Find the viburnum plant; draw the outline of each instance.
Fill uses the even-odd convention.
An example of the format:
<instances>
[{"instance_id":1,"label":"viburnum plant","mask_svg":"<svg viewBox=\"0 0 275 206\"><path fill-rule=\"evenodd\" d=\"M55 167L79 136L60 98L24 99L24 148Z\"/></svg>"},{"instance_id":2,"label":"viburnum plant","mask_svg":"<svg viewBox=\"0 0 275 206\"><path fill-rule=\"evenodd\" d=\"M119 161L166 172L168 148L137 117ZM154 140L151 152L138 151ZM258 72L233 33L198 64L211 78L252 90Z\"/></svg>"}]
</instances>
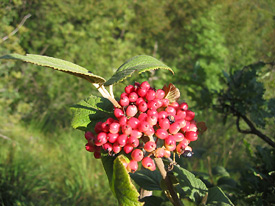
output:
<instances>
[{"instance_id":1,"label":"viburnum plant","mask_svg":"<svg viewBox=\"0 0 275 206\"><path fill-rule=\"evenodd\" d=\"M101 160L109 181L110 187L119 204L124 206L143 205L163 205L168 201L177 206L183 205L187 201L193 202L198 205L233 205L219 187L207 188L205 184L191 173L177 164L176 158L186 158L191 157L193 153L190 144L207 129L204 122L197 123L194 119L195 113L191 111L186 102L180 101L180 91L171 83L160 88L154 88L146 81L126 86L120 97L115 98L113 92L113 85L121 82L136 72L140 73L157 69L166 69L173 73L173 70L158 60L150 56L142 55L134 57L122 64L108 81L103 78L92 73L86 69L70 62L50 57L38 55L26 55L12 54L0 57L0 59L16 59L65 72L84 79L92 83L103 97L92 96L71 107L74 115L71 126L85 132L83 136L87 139L86 150L93 153L94 157ZM164 195L158 196L151 191L162 190ZM133 185L132 180L134 180L139 190ZM109 91L105 88L109 87Z\"/></svg>"}]
</instances>

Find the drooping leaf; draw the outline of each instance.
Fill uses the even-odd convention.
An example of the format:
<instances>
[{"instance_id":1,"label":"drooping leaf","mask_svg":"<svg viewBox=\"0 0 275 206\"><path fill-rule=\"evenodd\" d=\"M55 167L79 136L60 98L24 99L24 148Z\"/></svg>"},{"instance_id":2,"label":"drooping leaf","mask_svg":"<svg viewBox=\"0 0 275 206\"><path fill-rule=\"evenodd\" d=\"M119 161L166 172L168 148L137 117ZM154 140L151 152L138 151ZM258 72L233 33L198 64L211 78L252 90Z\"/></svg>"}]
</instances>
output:
<instances>
[{"instance_id":1,"label":"drooping leaf","mask_svg":"<svg viewBox=\"0 0 275 206\"><path fill-rule=\"evenodd\" d=\"M220 166L217 166L213 168L212 167L212 171L213 175L222 176L231 176L229 174L224 167Z\"/></svg>"},{"instance_id":2,"label":"drooping leaf","mask_svg":"<svg viewBox=\"0 0 275 206\"><path fill-rule=\"evenodd\" d=\"M183 168L176 166L175 165L173 171L175 176L178 180L179 182L179 186L177 186L177 188L181 187L182 192L185 196L189 198L193 201L197 203L201 202L202 199L206 194L208 190L204 183L199 179L195 177L195 175Z\"/></svg>"},{"instance_id":3,"label":"drooping leaf","mask_svg":"<svg viewBox=\"0 0 275 206\"><path fill-rule=\"evenodd\" d=\"M72 126L73 128L83 130L85 131L87 127L91 122L95 124L95 123L99 121L103 121L112 115L113 106L111 102L107 99L102 97L92 96L90 96L90 97L86 99L79 102L78 104L71 106L71 109L73 113Z\"/></svg>"},{"instance_id":4,"label":"drooping leaf","mask_svg":"<svg viewBox=\"0 0 275 206\"><path fill-rule=\"evenodd\" d=\"M178 100L180 97L180 92L178 88L176 88L176 86L171 83L167 86L165 85L163 88L163 89L165 93L165 94L164 98L169 100L170 102L174 102Z\"/></svg>"},{"instance_id":5,"label":"drooping leaf","mask_svg":"<svg viewBox=\"0 0 275 206\"><path fill-rule=\"evenodd\" d=\"M131 76L134 72L138 72L140 73L151 70L160 69L165 69L170 71L174 73L172 69L160 61L156 59L153 57L145 55L141 55L133 57L120 66L113 76L103 85L107 86L112 85L122 81Z\"/></svg>"},{"instance_id":6,"label":"drooping leaf","mask_svg":"<svg viewBox=\"0 0 275 206\"><path fill-rule=\"evenodd\" d=\"M32 63L41 66L49 67L53 69L61 71L84 79L92 83L96 83L101 84L105 82L106 80L102 77L96 75L84 68L80 66L70 62L63 60L51 57L39 55L29 54L25 55L15 54L8 54L10 55L1 56L0 59L8 59L23 60L21 61Z\"/></svg>"},{"instance_id":7,"label":"drooping leaf","mask_svg":"<svg viewBox=\"0 0 275 206\"><path fill-rule=\"evenodd\" d=\"M216 186L211 188L208 191L208 193L207 206L233 206L233 204L230 200L219 187Z\"/></svg>"},{"instance_id":8,"label":"drooping leaf","mask_svg":"<svg viewBox=\"0 0 275 206\"><path fill-rule=\"evenodd\" d=\"M154 190L162 190L160 186L160 183L162 179L162 177L159 171L158 170L152 171L146 169L144 170L140 170L134 173L131 173L130 175L133 180L142 188L149 191Z\"/></svg>"},{"instance_id":9,"label":"drooping leaf","mask_svg":"<svg viewBox=\"0 0 275 206\"><path fill-rule=\"evenodd\" d=\"M127 162L129 161L125 156L121 155L115 158L111 157L106 157L106 156L102 158L102 162L105 170L108 177L111 189L113 192L119 203L119 205L124 206L140 206L145 204L138 201L139 194L135 187L131 181L130 176L128 172L123 164L123 162Z\"/></svg>"}]
</instances>

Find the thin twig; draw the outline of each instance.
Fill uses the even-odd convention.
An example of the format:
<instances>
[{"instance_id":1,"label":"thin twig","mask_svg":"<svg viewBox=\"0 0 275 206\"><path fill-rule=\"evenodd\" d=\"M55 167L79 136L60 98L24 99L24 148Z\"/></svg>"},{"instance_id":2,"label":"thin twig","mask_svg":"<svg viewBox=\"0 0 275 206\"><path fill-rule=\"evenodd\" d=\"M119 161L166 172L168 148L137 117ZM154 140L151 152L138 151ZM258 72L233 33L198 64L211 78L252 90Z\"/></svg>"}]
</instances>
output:
<instances>
[{"instance_id":1,"label":"thin twig","mask_svg":"<svg viewBox=\"0 0 275 206\"><path fill-rule=\"evenodd\" d=\"M4 37L3 37L1 42L0 43L4 42L5 41L11 37L11 36L15 35L24 24L25 23L27 19L31 17L31 14L26 14L28 15L24 16L20 23L16 28L17 29L14 29L11 33Z\"/></svg>"},{"instance_id":2,"label":"thin twig","mask_svg":"<svg viewBox=\"0 0 275 206\"><path fill-rule=\"evenodd\" d=\"M0 138L1 136L2 138L8 140L12 140L10 138L2 134L0 134Z\"/></svg>"}]
</instances>

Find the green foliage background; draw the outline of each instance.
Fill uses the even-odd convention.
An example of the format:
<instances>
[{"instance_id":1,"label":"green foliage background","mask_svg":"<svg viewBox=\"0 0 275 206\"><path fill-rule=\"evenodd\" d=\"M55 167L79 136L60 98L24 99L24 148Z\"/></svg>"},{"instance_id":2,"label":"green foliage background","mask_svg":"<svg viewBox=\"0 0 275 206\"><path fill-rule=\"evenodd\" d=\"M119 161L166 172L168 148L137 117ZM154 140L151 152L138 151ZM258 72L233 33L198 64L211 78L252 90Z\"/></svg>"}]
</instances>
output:
<instances>
[{"instance_id":1,"label":"green foliage background","mask_svg":"<svg viewBox=\"0 0 275 206\"><path fill-rule=\"evenodd\" d=\"M210 171L216 166L222 166L228 169L236 182L241 174L237 171L243 168L244 162L250 162L246 152L249 144L253 153L256 144L265 145L259 138L251 135L245 136L237 131L234 118L228 114L227 121L223 123L224 116L212 108L218 101L213 95L212 90L223 91L228 87L223 72L232 73L249 64L260 61L270 62L275 60L275 2L270 0L213 0L200 0L122 1L68 0L64 1L40 0L3 0L0 4L0 56L11 53L23 54L27 53L40 54L68 60L84 67L108 80L121 64L133 56L143 54L154 56L172 68L177 73L173 76L166 71L156 71L144 73L140 77L135 76L115 87L115 96L120 94L124 86L138 79L140 82L148 79L157 88L162 88L163 84L173 83L181 90L181 101L187 101L192 109L196 112L197 119L207 123L208 130L192 147L197 151L194 158L185 163L185 167L191 170L208 174L205 178L215 185L217 181ZM102 173L101 166L84 149L83 135L69 130L71 118L69 107L92 94L98 94L87 82L69 75L21 62L1 61L0 68L0 109L1 115L0 132L1 150L0 167L1 185L11 189L11 195L18 194L16 201L6 204L7 194L1 191L0 200L5 205L15 205L18 201L21 205L52 204L60 205L67 204L88 205L92 198L106 198L110 192L106 180L100 181L89 176L93 173ZM257 80L263 84L264 102L275 97L274 66L257 70ZM274 139L274 117L270 116L265 120L266 126L262 131ZM75 188L64 186L64 179L58 179L59 176L66 173L78 178L78 183L71 183ZM32 14L14 36L9 36L27 14ZM37 171L37 167L41 169L35 178L42 181L38 183L29 181L34 178L24 174ZM37 145L32 148L27 142L36 133L39 137ZM23 184L29 182L21 192L17 192L17 184ZM96 189L92 186L97 181L105 184ZM98 170L93 172L93 168L87 167L91 164L97 165ZM255 91L250 89L245 90L247 97ZM65 166L57 169L53 168L61 163ZM38 196L43 198L42 202L36 202ZM57 196L50 196L54 190ZM61 173L51 174L53 170ZM65 150L57 146L64 145ZM74 162L72 160L71 155L75 156ZM40 150L40 146L47 149ZM105 178L99 175L100 180ZM82 161L83 165L77 166ZM43 169L45 163L47 169Z\"/></svg>"}]
</instances>

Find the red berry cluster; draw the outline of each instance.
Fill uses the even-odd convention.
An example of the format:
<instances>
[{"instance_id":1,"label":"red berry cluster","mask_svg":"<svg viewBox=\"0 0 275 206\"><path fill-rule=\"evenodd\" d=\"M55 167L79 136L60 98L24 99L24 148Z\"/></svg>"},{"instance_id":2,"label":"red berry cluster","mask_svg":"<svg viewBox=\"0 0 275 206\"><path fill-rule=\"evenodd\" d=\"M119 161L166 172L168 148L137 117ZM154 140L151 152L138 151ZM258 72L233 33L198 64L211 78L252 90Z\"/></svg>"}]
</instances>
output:
<instances>
[{"instance_id":1,"label":"red berry cluster","mask_svg":"<svg viewBox=\"0 0 275 206\"><path fill-rule=\"evenodd\" d=\"M95 158L100 158L102 149L108 152L110 156L123 152L131 156L131 160L126 167L128 171L135 172L138 168L138 163L140 160L144 168L154 171L156 168L154 161L151 157L161 158L162 157L170 157L171 152L175 152L179 155L185 154L190 155L192 148L187 145L191 142L197 140L198 133L196 123L193 119L195 115L188 107L187 103L170 102L166 97L165 91L161 89L156 90L150 87L149 83L146 81L140 84L131 85L125 86L125 92L121 94L119 102L122 108L114 108L114 115L117 119L109 118L104 122L98 122L94 128L96 135L89 131L85 133L85 138L89 141L86 145L87 150L94 153Z\"/></svg>"}]
</instances>

